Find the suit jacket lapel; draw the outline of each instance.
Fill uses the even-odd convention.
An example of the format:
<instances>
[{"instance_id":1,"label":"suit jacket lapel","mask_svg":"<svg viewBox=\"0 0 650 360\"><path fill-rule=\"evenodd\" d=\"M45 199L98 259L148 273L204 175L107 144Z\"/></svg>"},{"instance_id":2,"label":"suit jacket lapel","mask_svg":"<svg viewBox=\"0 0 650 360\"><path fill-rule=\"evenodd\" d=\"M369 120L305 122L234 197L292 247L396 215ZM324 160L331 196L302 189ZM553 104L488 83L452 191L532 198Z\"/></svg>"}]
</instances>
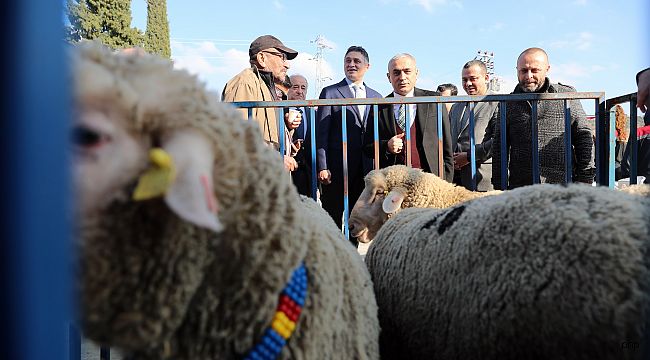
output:
<instances>
[{"instance_id":1,"label":"suit jacket lapel","mask_svg":"<svg viewBox=\"0 0 650 360\"><path fill-rule=\"evenodd\" d=\"M396 126L394 114L394 104L387 104L382 108L383 115L383 119L385 128L389 130L391 137L396 135ZM393 93L391 93L385 97L388 98L394 98Z\"/></svg>"},{"instance_id":2,"label":"suit jacket lapel","mask_svg":"<svg viewBox=\"0 0 650 360\"><path fill-rule=\"evenodd\" d=\"M424 133L426 126L427 122L423 119L427 119L429 115L430 106L436 106L436 104L417 104L416 109L416 114L415 118L416 124ZM416 88L414 90L414 96L421 96L423 95L420 89ZM437 119L434 120L437 122Z\"/></svg>"},{"instance_id":3,"label":"suit jacket lapel","mask_svg":"<svg viewBox=\"0 0 650 360\"><path fill-rule=\"evenodd\" d=\"M345 78L339 83L338 90L343 98L347 98L354 99L354 95L350 89ZM355 123L363 129L363 120L359 113L358 107L355 105L347 105L346 108L350 108L356 115Z\"/></svg>"},{"instance_id":4,"label":"suit jacket lapel","mask_svg":"<svg viewBox=\"0 0 650 360\"><path fill-rule=\"evenodd\" d=\"M474 110L474 121L476 125L477 119L477 115L481 110L483 107L487 105L487 103L483 102L477 102L479 103L475 103ZM467 107L467 113L468 111L467 118L467 122L461 131L461 132L465 130L469 125L469 107ZM485 95L490 95L495 94L490 90L488 90Z\"/></svg>"}]
</instances>

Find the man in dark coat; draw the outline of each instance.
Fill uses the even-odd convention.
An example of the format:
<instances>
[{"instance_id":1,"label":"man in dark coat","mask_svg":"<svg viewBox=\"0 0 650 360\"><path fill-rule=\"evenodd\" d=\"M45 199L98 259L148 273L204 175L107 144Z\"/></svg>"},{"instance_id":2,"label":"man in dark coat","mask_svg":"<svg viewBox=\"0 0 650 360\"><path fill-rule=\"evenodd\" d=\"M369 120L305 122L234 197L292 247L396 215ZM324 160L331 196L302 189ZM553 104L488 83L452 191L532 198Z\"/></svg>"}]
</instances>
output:
<instances>
[{"instance_id":1,"label":"man in dark coat","mask_svg":"<svg viewBox=\"0 0 650 360\"><path fill-rule=\"evenodd\" d=\"M317 161L318 179L322 186L321 200L323 208L328 212L338 226L342 226L344 207L344 181L342 127L342 106L319 106L316 119L317 123ZM372 119L372 106L358 105L345 106L346 115L347 151L347 179L349 199L349 211L353 208L364 187L363 177L372 169L372 161L362 154L362 148L363 136L368 119ZM363 81L363 77L370 66L368 52L360 46L351 46L346 52L344 59L344 71L346 76L341 82L325 87L320 94L320 99L369 98L381 98L380 94L366 85Z\"/></svg>"},{"instance_id":2,"label":"man in dark coat","mask_svg":"<svg viewBox=\"0 0 650 360\"><path fill-rule=\"evenodd\" d=\"M507 102L506 112L507 130L507 148L502 152L499 125L495 126L494 138L492 146L493 158L493 173L492 182L495 188L500 189L502 176L501 157L507 158L507 189L533 184L532 137L531 123L532 117L532 104L528 101ZM539 156L539 179L541 183L565 183L565 148L564 144L565 116L563 101L539 100L537 110L538 140L537 149ZM594 181L595 174L594 153L594 144L591 131L579 100L569 100L569 106L571 119L572 169L572 181L590 184ZM557 83L551 83L546 75L550 67L546 52L539 48L530 48L521 53L517 61L518 84L512 93L549 93L576 92L573 87Z\"/></svg>"},{"instance_id":3,"label":"man in dark coat","mask_svg":"<svg viewBox=\"0 0 650 360\"><path fill-rule=\"evenodd\" d=\"M453 179L453 153L451 145L451 131L446 107L442 106L442 138L438 138L438 114L437 105L432 103L424 104L398 104L381 106L379 112L378 130L379 136L379 168L397 164L406 164L407 145L410 149L411 165L437 175L451 183ZM420 89L415 87L418 74L415 58L409 54L404 53L395 55L389 62L387 76L393 87L393 92L387 98L395 97L407 102L411 98L419 96L441 96L437 92ZM364 151L369 157L374 158L374 124L370 118L364 138ZM406 131L410 132L410 144L406 144ZM407 113L410 120L407 125Z\"/></svg>"}]
</instances>

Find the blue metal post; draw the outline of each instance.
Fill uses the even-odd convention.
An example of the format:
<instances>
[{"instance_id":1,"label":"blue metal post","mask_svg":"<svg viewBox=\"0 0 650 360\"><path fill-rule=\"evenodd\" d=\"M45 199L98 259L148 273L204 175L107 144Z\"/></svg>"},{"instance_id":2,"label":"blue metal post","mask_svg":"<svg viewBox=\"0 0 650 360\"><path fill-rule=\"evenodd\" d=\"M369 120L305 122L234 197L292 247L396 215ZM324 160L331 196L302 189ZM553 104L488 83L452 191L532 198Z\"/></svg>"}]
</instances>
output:
<instances>
[{"instance_id":1,"label":"blue metal post","mask_svg":"<svg viewBox=\"0 0 650 360\"><path fill-rule=\"evenodd\" d=\"M508 183L508 158L509 154L507 140L506 108L506 102L501 100L499 104L500 108L500 133L501 147L500 151L501 169L501 183L500 185L502 190L506 190Z\"/></svg>"},{"instance_id":2,"label":"blue metal post","mask_svg":"<svg viewBox=\"0 0 650 360\"><path fill-rule=\"evenodd\" d=\"M602 118L602 112L604 109L604 103L602 97L594 100L595 104L595 118L596 140L595 146L596 172L596 182L599 186L603 184L603 179L601 167L603 166L603 139L604 133L603 129L604 123Z\"/></svg>"},{"instance_id":3,"label":"blue metal post","mask_svg":"<svg viewBox=\"0 0 650 360\"><path fill-rule=\"evenodd\" d=\"M539 151L538 132L538 128L537 124L538 120L538 100L532 100L531 126L531 138L532 170L532 184L540 184L540 170Z\"/></svg>"},{"instance_id":4,"label":"blue metal post","mask_svg":"<svg viewBox=\"0 0 650 360\"><path fill-rule=\"evenodd\" d=\"M348 173L347 139L347 121L346 114L347 110L345 105L341 106L342 116L342 143L343 169L344 183L343 181L344 189L343 187L344 195L344 205L343 222L344 234L349 241L349 229L348 225L349 213L349 194Z\"/></svg>"},{"instance_id":5,"label":"blue metal post","mask_svg":"<svg viewBox=\"0 0 650 360\"><path fill-rule=\"evenodd\" d=\"M403 148L403 151L405 155L406 166L411 167L411 142L412 140L410 135L411 117L411 109L410 104L402 104L406 107L405 110L405 144Z\"/></svg>"},{"instance_id":6,"label":"blue metal post","mask_svg":"<svg viewBox=\"0 0 650 360\"><path fill-rule=\"evenodd\" d=\"M312 197L316 202L317 198L317 168L316 161L317 157L316 148L316 128L315 124L316 112L314 107L310 107L310 112L311 116L310 121L311 155L311 193Z\"/></svg>"},{"instance_id":7,"label":"blue metal post","mask_svg":"<svg viewBox=\"0 0 650 360\"><path fill-rule=\"evenodd\" d=\"M476 153L475 148L476 144L475 133L475 115L474 113L475 103L471 101L470 106L469 122L470 148L470 155L469 153L470 163L471 177L470 190L476 191L477 187L477 178L476 174L477 170L476 161Z\"/></svg>"},{"instance_id":8,"label":"blue metal post","mask_svg":"<svg viewBox=\"0 0 650 360\"><path fill-rule=\"evenodd\" d=\"M444 169L443 147L442 122L442 108L443 104L438 102L437 107L437 130L438 130L437 134L438 144L437 143L438 149L438 169L439 177L443 179L445 178Z\"/></svg>"},{"instance_id":9,"label":"blue metal post","mask_svg":"<svg viewBox=\"0 0 650 360\"><path fill-rule=\"evenodd\" d=\"M608 188L614 188L615 182L615 146L616 142L615 131L615 124L616 120L615 116L615 112L610 112L610 117L608 133L608 147L609 147L607 160L608 162Z\"/></svg>"},{"instance_id":10,"label":"blue metal post","mask_svg":"<svg viewBox=\"0 0 650 360\"><path fill-rule=\"evenodd\" d=\"M0 338L0 347L4 358L26 360L64 360L69 351L67 343L69 324L72 319L70 225L68 166L68 114L70 102L65 59L61 16L63 1L23 0L19 1L3 1L0 9L3 19L0 31L6 51L3 55L2 98L0 131L3 135L0 154L3 171L0 181L0 240L0 294L0 320L6 332Z\"/></svg>"},{"instance_id":11,"label":"blue metal post","mask_svg":"<svg viewBox=\"0 0 650 360\"><path fill-rule=\"evenodd\" d=\"M284 108L280 108L279 110L278 125L279 151L281 155L282 154L284 160L284 154L286 154L285 150L287 146L291 145L287 144L286 143L285 124L284 119ZM274 109L271 110L275 111ZM277 111L276 114L278 113Z\"/></svg>"},{"instance_id":12,"label":"blue metal post","mask_svg":"<svg viewBox=\"0 0 650 360\"><path fill-rule=\"evenodd\" d=\"M77 360L81 359L81 335L78 329L75 324L69 323L68 342L68 360Z\"/></svg>"},{"instance_id":13,"label":"blue metal post","mask_svg":"<svg viewBox=\"0 0 650 360\"><path fill-rule=\"evenodd\" d=\"M633 97L630 102L630 128L628 146L630 147L629 152L629 156L628 160L630 165L629 170L630 184L637 184L638 154L638 142L636 128L637 130L637 110L636 106L637 104L636 97Z\"/></svg>"},{"instance_id":14,"label":"blue metal post","mask_svg":"<svg viewBox=\"0 0 650 360\"><path fill-rule=\"evenodd\" d=\"M373 125L374 152L374 169L379 169L379 143L378 122L378 117L379 113L378 109L378 105L373 105Z\"/></svg>"},{"instance_id":15,"label":"blue metal post","mask_svg":"<svg viewBox=\"0 0 650 360\"><path fill-rule=\"evenodd\" d=\"M570 109L567 105L567 100L564 100L563 103L564 107L565 119L565 134L564 138L565 142L565 183L570 184L572 181L573 172L572 163L572 154L573 156L571 133L571 122Z\"/></svg>"}]
</instances>

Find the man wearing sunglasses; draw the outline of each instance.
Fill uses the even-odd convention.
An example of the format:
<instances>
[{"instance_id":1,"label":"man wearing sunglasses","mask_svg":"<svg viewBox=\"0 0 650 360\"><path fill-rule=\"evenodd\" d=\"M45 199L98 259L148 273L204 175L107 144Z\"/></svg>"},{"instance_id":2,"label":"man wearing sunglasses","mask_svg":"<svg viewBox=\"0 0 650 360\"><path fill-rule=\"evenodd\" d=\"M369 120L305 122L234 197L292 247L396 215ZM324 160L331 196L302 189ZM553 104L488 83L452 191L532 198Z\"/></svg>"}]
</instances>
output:
<instances>
[{"instance_id":1,"label":"man wearing sunglasses","mask_svg":"<svg viewBox=\"0 0 650 360\"><path fill-rule=\"evenodd\" d=\"M280 40L271 35L263 35L254 40L251 44L249 50L249 60L251 67L244 70L227 82L222 93L222 101L228 102L247 101L273 101L282 100L277 98L275 83L284 81L289 67L288 60L292 60L297 56L298 52L285 46ZM278 108L254 108L252 114L253 118L258 124L263 135L265 142L276 149L279 149L278 125ZM244 118L248 119L248 109L241 109Z\"/></svg>"}]
</instances>

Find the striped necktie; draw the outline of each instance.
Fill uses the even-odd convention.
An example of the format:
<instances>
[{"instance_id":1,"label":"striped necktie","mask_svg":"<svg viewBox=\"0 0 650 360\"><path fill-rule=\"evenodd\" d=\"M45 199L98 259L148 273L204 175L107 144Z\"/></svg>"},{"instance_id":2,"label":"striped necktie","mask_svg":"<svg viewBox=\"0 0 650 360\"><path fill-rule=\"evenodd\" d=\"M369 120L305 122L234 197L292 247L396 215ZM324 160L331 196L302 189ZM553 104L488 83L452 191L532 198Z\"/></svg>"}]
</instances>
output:
<instances>
[{"instance_id":1,"label":"striped necktie","mask_svg":"<svg viewBox=\"0 0 650 360\"><path fill-rule=\"evenodd\" d=\"M406 121L406 117L405 104L401 104L399 108L397 122L400 128L404 131L405 131Z\"/></svg>"}]
</instances>

